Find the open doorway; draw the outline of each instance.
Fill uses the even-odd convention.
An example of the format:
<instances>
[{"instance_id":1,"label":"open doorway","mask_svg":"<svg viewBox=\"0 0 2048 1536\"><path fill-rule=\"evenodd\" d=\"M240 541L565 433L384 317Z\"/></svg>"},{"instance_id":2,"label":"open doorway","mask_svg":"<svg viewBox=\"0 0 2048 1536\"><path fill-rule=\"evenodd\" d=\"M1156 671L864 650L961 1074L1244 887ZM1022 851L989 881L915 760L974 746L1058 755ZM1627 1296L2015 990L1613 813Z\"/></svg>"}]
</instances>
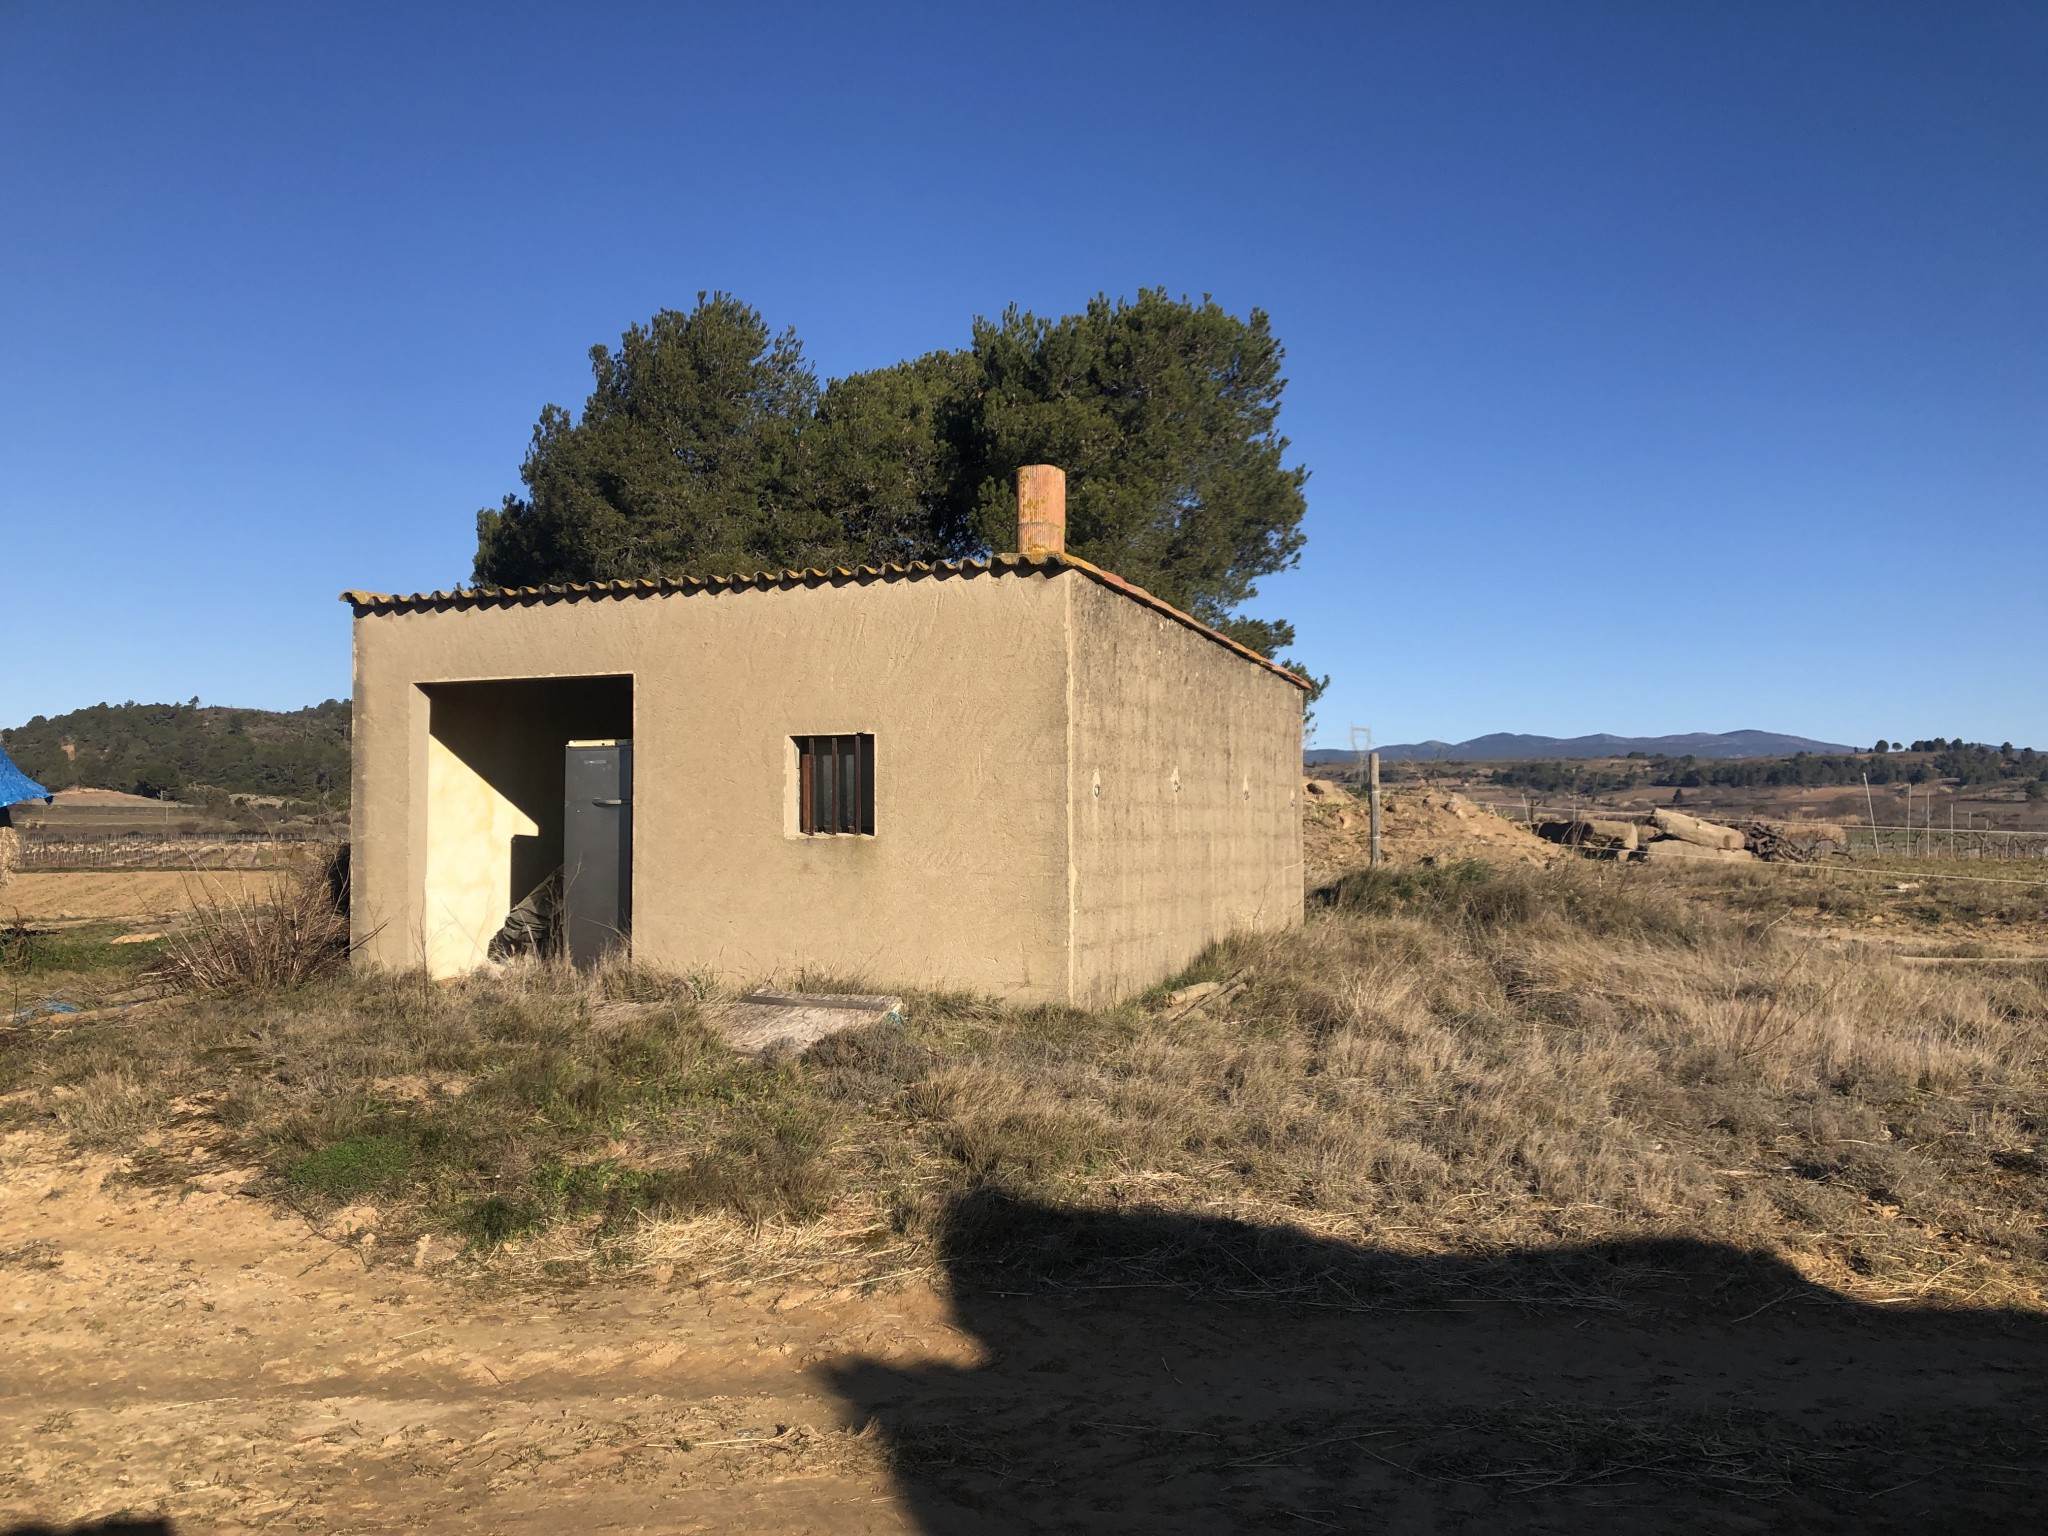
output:
<instances>
[{"instance_id":1,"label":"open doorway","mask_svg":"<svg viewBox=\"0 0 2048 1536\"><path fill-rule=\"evenodd\" d=\"M440 978L473 970L488 958L515 908L544 921L551 881L558 889L564 853L565 754L571 741L630 739L633 729L633 683L629 675L421 684L429 702L426 816L425 959L429 973Z\"/></svg>"}]
</instances>

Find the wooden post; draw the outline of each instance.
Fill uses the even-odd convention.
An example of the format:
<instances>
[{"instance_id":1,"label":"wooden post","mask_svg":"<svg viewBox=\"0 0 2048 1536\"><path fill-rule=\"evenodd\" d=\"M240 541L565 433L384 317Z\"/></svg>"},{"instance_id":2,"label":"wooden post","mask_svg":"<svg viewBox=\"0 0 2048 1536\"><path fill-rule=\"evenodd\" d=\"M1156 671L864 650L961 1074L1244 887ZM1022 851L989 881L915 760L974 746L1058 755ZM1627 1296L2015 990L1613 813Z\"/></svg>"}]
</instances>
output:
<instances>
[{"instance_id":1,"label":"wooden post","mask_svg":"<svg viewBox=\"0 0 2048 1536\"><path fill-rule=\"evenodd\" d=\"M1382 864L1381 830L1380 756L1376 750L1368 754L1369 867L1378 868Z\"/></svg>"}]
</instances>

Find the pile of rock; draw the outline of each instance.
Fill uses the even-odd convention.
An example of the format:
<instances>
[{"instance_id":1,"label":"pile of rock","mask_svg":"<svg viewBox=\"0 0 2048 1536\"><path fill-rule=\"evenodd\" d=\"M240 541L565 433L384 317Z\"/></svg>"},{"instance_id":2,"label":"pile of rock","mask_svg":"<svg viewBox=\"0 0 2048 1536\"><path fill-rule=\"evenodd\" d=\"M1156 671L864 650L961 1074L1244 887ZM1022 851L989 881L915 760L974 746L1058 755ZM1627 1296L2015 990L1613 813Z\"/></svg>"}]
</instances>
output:
<instances>
[{"instance_id":1,"label":"pile of rock","mask_svg":"<svg viewBox=\"0 0 2048 1536\"><path fill-rule=\"evenodd\" d=\"M1751 861L1757 856L1748 848L1745 834L1739 829L1698 819L1676 811L1661 808L1652 812L1650 820L1657 833L1643 849L1644 858L1651 862L1694 860Z\"/></svg>"},{"instance_id":2,"label":"pile of rock","mask_svg":"<svg viewBox=\"0 0 2048 1536\"><path fill-rule=\"evenodd\" d=\"M1587 857L1654 862L1704 861L1745 862L1761 858L1768 861L1811 862L1846 851L1847 836L1841 827L1823 823L1755 821L1736 827L1704 820L1662 807L1651 812L1646 822L1587 817L1538 821L1532 830L1548 841L1577 849Z\"/></svg>"},{"instance_id":3,"label":"pile of rock","mask_svg":"<svg viewBox=\"0 0 2048 1536\"><path fill-rule=\"evenodd\" d=\"M1533 830L1545 840L1574 848L1591 857L1627 858L1638 850L1641 842L1641 829L1632 821L1592 818L1542 820L1534 823Z\"/></svg>"}]
</instances>

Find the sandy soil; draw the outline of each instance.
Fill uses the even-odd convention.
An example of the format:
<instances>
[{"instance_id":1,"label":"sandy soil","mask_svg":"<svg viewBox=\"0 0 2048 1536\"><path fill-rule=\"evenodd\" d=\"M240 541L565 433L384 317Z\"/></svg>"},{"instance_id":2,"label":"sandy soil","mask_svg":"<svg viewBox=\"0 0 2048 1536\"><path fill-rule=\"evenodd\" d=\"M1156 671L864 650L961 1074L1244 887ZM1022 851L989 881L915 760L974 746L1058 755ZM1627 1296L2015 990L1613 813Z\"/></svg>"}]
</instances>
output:
<instances>
[{"instance_id":1,"label":"sandy soil","mask_svg":"<svg viewBox=\"0 0 2048 1536\"><path fill-rule=\"evenodd\" d=\"M1671 1290L1660 1306L1517 1306L1511 1271L1495 1297L1381 1311L1198 1297L1163 1273L1125 1283L1056 1286L959 1267L944 1294L921 1285L870 1296L765 1285L748 1294L632 1280L544 1292L329 1239L237 1192L246 1175L223 1165L180 1192L122 1183L115 1160L77 1157L39 1131L0 1137L0 1525L155 1514L171 1532L850 1532L1374 1530L1678 1531L2024 1529L2048 1487L2042 1416L2048 1330L2037 1317L1863 1308L1731 1255L1720 1290L1700 1284L1703 1256L1661 1253Z\"/></svg>"},{"instance_id":2,"label":"sandy soil","mask_svg":"<svg viewBox=\"0 0 2048 1536\"><path fill-rule=\"evenodd\" d=\"M1409 785L1382 794L1382 852L1393 868L1474 858L1496 863L1526 863L1547 866L1566 856L1558 846L1542 840L1525 828L1459 794ZM1331 781L1310 779L1305 784L1303 824L1304 853L1312 888L1345 870L1365 867L1369 861L1370 829L1367 802Z\"/></svg>"},{"instance_id":3,"label":"sandy soil","mask_svg":"<svg viewBox=\"0 0 2048 1536\"><path fill-rule=\"evenodd\" d=\"M283 876L282 872L109 870L82 872L17 872L0 890L0 919L11 920L17 913L26 920L146 921L173 917L189 910L204 897L231 901L248 895L267 896Z\"/></svg>"},{"instance_id":4,"label":"sandy soil","mask_svg":"<svg viewBox=\"0 0 2048 1536\"><path fill-rule=\"evenodd\" d=\"M0 1259L8 1301L1 1321L0 1530L15 1521L76 1521L127 1512L168 1515L178 1530L462 1531L643 1530L906 1531L886 1482L875 1443L809 1371L823 1354L913 1365L970 1364L976 1355L927 1292L875 1302L776 1309L774 1291L753 1299L669 1293L646 1285L537 1294L486 1290L401 1263L385 1266L235 1193L244 1176L225 1169L182 1197L108 1182L116 1161L68 1157L35 1135L17 1134L1 1142Z\"/></svg>"}]
</instances>

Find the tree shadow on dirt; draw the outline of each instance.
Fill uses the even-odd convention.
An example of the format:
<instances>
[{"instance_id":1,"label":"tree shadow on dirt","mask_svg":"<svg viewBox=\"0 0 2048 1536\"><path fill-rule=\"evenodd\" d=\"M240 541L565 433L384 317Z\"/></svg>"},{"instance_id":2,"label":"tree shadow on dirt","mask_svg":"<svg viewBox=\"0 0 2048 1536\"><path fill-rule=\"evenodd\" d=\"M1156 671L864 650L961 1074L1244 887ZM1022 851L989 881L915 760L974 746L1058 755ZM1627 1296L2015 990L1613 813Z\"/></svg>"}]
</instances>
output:
<instances>
[{"instance_id":1,"label":"tree shadow on dirt","mask_svg":"<svg viewBox=\"0 0 2048 1536\"><path fill-rule=\"evenodd\" d=\"M884 1436L907 1502L932 1536L1007 1531L2038 1531L2048 1504L2048 1322L2031 1314L1852 1304L1771 1259L1704 1242L1642 1242L1474 1259L1408 1257L1220 1219L1064 1212L996 1192L961 1201L946 1220L941 1247L961 1326L986 1352L981 1367L899 1369L874 1360L832 1372L835 1389Z\"/></svg>"}]
</instances>

